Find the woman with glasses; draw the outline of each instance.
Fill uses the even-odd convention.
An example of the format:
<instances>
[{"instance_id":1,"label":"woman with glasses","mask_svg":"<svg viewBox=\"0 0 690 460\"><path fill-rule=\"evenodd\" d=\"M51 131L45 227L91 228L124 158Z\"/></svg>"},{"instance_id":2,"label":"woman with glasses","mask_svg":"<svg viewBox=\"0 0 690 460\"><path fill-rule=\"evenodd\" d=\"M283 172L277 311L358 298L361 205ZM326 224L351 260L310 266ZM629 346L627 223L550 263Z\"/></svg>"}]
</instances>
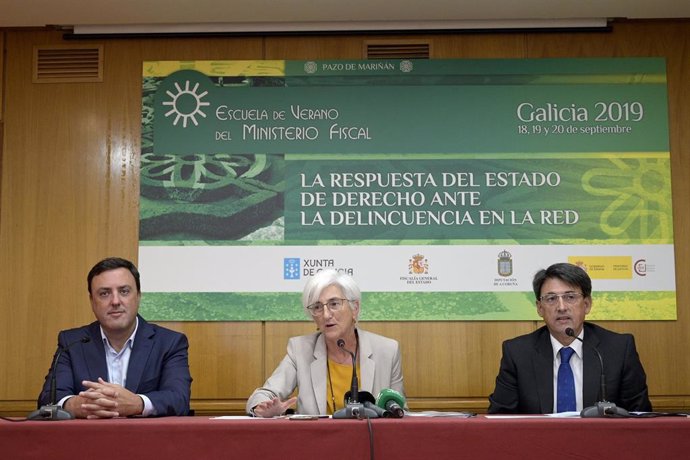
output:
<instances>
[{"instance_id":1,"label":"woman with glasses","mask_svg":"<svg viewBox=\"0 0 690 460\"><path fill-rule=\"evenodd\" d=\"M598 409L598 402L611 402L628 411L651 411L645 372L639 358L633 335L616 333L584 320L592 307L592 286L590 277L582 267L568 263L557 263L537 272L532 280L538 314L546 322L544 326L529 334L505 341L494 392L489 397L488 413L516 413L539 414L562 412L578 412L591 408ZM601 377L605 378L605 385L601 384Z\"/></svg>"},{"instance_id":2,"label":"woman with glasses","mask_svg":"<svg viewBox=\"0 0 690 460\"><path fill-rule=\"evenodd\" d=\"M356 363L359 390L371 393L375 398L381 389L392 389L404 394L400 352L397 341L357 328L357 322L360 311L361 292L353 278L349 275L332 270L324 270L312 277L304 287L302 299L305 312L315 323L318 329L316 333L288 339L287 354L263 386L255 390L248 400L246 409L249 414L262 417L270 417L284 414L296 401L297 413L316 415L332 414L345 406L344 395L351 389L353 358ZM297 388L297 397L290 397Z\"/></svg>"}]
</instances>

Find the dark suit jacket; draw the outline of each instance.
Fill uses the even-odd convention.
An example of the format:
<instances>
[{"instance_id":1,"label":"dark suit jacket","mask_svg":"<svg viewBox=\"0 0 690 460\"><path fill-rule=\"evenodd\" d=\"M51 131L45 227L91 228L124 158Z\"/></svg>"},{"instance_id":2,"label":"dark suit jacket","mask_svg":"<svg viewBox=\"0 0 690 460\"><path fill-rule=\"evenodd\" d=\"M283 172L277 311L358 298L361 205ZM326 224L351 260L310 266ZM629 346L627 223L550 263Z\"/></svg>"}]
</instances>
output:
<instances>
[{"instance_id":1,"label":"dark suit jacket","mask_svg":"<svg viewBox=\"0 0 690 460\"><path fill-rule=\"evenodd\" d=\"M630 411L651 411L645 374L636 349L633 336L629 334L619 334L590 323L584 323L583 364L583 407L588 407L604 399ZM494 392L489 397L489 413L507 413L540 414L553 413L553 351L547 326L543 326L535 332L505 341L503 345L503 354ZM601 370L599 360L591 346L596 347L603 357L607 395L599 395Z\"/></svg>"},{"instance_id":2,"label":"dark suit jacket","mask_svg":"<svg viewBox=\"0 0 690 460\"><path fill-rule=\"evenodd\" d=\"M188 341L185 335L147 322L139 315L139 324L131 352L127 373L126 388L134 393L146 395L152 402L158 416L175 415L187 415L189 410L191 379L188 363ZM56 402L68 395L75 395L86 389L81 384L82 380L96 381L100 377L107 381L108 373L104 347L98 322L94 322L89 325L60 332L58 336L58 347L78 342L62 353L56 366L57 378ZM38 407L50 403L50 371L38 399ZM80 339L88 336L91 340L87 343L79 343Z\"/></svg>"}]
</instances>

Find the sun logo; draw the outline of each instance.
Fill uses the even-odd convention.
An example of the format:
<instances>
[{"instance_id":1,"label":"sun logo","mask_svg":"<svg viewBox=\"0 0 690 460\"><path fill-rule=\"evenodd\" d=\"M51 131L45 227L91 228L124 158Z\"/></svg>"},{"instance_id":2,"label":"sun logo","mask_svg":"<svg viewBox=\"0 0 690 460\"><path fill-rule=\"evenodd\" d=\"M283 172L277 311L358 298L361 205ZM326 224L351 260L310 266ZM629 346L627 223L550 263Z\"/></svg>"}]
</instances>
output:
<instances>
[{"instance_id":1,"label":"sun logo","mask_svg":"<svg viewBox=\"0 0 690 460\"><path fill-rule=\"evenodd\" d=\"M165 92L172 100L162 102L162 105L173 107L164 116L169 117L174 114L176 116L172 124L176 126L181 119L182 125L186 129L189 119L196 126L198 126L197 116L206 117L206 114L200 109L211 104L202 100L208 93L208 91L198 94L199 84L197 82L191 90L190 87L190 81L186 80L184 90L176 81L174 84L177 92L167 91Z\"/></svg>"}]
</instances>

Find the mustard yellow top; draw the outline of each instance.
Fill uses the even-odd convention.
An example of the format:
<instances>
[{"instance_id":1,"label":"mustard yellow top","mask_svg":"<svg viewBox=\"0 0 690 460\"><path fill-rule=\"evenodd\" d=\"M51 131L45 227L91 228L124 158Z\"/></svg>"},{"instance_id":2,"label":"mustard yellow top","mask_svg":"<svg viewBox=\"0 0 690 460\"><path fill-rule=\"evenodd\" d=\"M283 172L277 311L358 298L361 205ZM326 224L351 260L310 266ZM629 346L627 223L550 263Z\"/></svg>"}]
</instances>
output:
<instances>
[{"instance_id":1,"label":"mustard yellow top","mask_svg":"<svg viewBox=\"0 0 690 460\"><path fill-rule=\"evenodd\" d=\"M336 411L344 407L344 396L346 392L350 391L352 379L352 366L349 364L340 364L328 358L327 393L327 412L332 415ZM358 386L359 384L360 367L358 362L357 366ZM333 401L335 401L335 408L333 408Z\"/></svg>"}]
</instances>

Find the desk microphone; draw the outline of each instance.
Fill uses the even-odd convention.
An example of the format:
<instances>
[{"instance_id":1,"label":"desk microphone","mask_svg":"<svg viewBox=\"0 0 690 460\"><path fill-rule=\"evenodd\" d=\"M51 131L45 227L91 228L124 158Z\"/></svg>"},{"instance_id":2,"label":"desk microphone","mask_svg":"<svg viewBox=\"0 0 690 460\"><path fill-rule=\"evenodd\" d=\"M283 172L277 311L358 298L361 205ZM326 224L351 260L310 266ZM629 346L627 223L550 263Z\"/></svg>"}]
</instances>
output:
<instances>
[{"instance_id":1,"label":"desk microphone","mask_svg":"<svg viewBox=\"0 0 690 460\"><path fill-rule=\"evenodd\" d=\"M596 347L588 343L583 341L580 337L576 336L574 330L570 328L565 329L565 334L576 339L593 350L599 359L601 372L600 377L600 393L599 395L600 401L594 405L583 409L580 415L584 418L615 417L624 417L629 416L628 411L622 408L618 408L615 403L609 402L607 400L606 382L602 355Z\"/></svg>"},{"instance_id":2,"label":"desk microphone","mask_svg":"<svg viewBox=\"0 0 690 460\"><path fill-rule=\"evenodd\" d=\"M358 388L358 380L356 368L356 354L350 351L345 348L345 342L342 338L337 341L338 347L350 354L352 361L352 366L353 370L351 383L350 398L348 398L346 393L346 404L350 402L357 403L359 402L358 395L359 395Z\"/></svg>"},{"instance_id":3,"label":"desk microphone","mask_svg":"<svg viewBox=\"0 0 690 460\"><path fill-rule=\"evenodd\" d=\"M58 344L58 350L51 364L50 372L50 397L49 404L41 406L38 410L32 412L27 418L29 420L67 420L75 418L72 414L61 407L57 405L56 397L57 377L57 371L56 367L59 359L63 352L67 350L77 343L87 343L91 341L90 337L85 336L64 346Z\"/></svg>"},{"instance_id":4,"label":"desk microphone","mask_svg":"<svg viewBox=\"0 0 690 460\"><path fill-rule=\"evenodd\" d=\"M337 344L340 348L349 353L352 359L352 366L353 370L352 375L351 389L344 396L345 407L336 411L333 415L334 419L371 418L378 418L381 416L376 409L375 400L371 393L358 391L358 384L356 368L356 355L345 348L345 341L342 339L338 339Z\"/></svg>"},{"instance_id":5,"label":"desk microphone","mask_svg":"<svg viewBox=\"0 0 690 460\"><path fill-rule=\"evenodd\" d=\"M387 418L392 417L391 412L376 405L376 400L374 396L369 392L364 391L360 391L358 396L358 400L362 403L365 408L368 415L364 415L370 418ZM377 415L375 416L371 415L368 411L372 411ZM348 397L349 392L345 394L345 399L349 398Z\"/></svg>"}]
</instances>

